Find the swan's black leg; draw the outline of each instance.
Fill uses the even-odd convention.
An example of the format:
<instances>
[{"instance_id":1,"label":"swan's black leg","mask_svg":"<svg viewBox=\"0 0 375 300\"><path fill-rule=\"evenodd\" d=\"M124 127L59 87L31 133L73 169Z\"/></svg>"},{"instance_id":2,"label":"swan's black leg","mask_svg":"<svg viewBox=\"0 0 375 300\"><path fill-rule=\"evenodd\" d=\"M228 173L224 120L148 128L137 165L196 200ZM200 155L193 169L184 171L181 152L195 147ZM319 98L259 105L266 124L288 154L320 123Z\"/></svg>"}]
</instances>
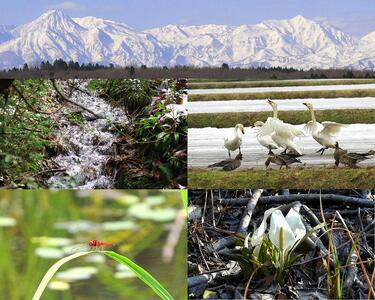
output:
<instances>
[{"instance_id":1,"label":"swan's black leg","mask_svg":"<svg viewBox=\"0 0 375 300\"><path fill-rule=\"evenodd\" d=\"M270 144L268 148L269 148L268 156L269 155L273 154L272 153L272 150Z\"/></svg>"},{"instance_id":2,"label":"swan's black leg","mask_svg":"<svg viewBox=\"0 0 375 300\"><path fill-rule=\"evenodd\" d=\"M229 158L231 158L230 150L228 150Z\"/></svg>"},{"instance_id":3,"label":"swan's black leg","mask_svg":"<svg viewBox=\"0 0 375 300\"><path fill-rule=\"evenodd\" d=\"M328 149L329 148L325 148L323 147L316 152L316 153L320 153L320 155L323 155L324 151Z\"/></svg>"}]
</instances>

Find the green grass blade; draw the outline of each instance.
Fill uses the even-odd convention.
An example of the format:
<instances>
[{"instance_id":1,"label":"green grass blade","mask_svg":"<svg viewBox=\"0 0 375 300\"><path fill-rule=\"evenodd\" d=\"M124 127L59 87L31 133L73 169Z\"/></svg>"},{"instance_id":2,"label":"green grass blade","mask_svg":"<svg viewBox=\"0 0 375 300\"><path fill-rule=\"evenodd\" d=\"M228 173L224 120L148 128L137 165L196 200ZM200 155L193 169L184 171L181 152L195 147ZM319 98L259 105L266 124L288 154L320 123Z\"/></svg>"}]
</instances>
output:
<instances>
[{"instance_id":1,"label":"green grass blade","mask_svg":"<svg viewBox=\"0 0 375 300\"><path fill-rule=\"evenodd\" d=\"M186 209L188 206L188 192L185 188L185 190L182 190L180 191L181 197L185 207Z\"/></svg>"},{"instance_id":2,"label":"green grass blade","mask_svg":"<svg viewBox=\"0 0 375 300\"><path fill-rule=\"evenodd\" d=\"M50 268L44 276L37 289L32 299L33 300L39 300L48 284L54 275L62 265L69 261L79 257L93 252L89 251L87 252L78 252L63 258L58 261L53 265Z\"/></svg>"},{"instance_id":3,"label":"green grass blade","mask_svg":"<svg viewBox=\"0 0 375 300\"><path fill-rule=\"evenodd\" d=\"M122 264L127 266L129 269L133 271L135 275L155 291L155 293L159 295L161 299L168 300L172 300L174 299L169 293L152 275L132 261L128 258L117 253L112 251L103 251L102 253L111 258Z\"/></svg>"}]
</instances>

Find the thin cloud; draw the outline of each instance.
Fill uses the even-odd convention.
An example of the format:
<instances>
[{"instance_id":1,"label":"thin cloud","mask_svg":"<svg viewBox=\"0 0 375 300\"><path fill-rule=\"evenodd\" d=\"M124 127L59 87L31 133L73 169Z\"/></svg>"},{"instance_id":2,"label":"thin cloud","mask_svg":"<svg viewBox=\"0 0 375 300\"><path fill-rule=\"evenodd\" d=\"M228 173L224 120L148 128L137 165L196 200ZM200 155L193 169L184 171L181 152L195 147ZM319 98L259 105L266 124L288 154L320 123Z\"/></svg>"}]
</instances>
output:
<instances>
[{"instance_id":1,"label":"thin cloud","mask_svg":"<svg viewBox=\"0 0 375 300\"><path fill-rule=\"evenodd\" d=\"M60 3L48 6L49 9L53 9L70 10L79 10L84 8L83 5L80 4L72 1L65 1Z\"/></svg>"}]
</instances>

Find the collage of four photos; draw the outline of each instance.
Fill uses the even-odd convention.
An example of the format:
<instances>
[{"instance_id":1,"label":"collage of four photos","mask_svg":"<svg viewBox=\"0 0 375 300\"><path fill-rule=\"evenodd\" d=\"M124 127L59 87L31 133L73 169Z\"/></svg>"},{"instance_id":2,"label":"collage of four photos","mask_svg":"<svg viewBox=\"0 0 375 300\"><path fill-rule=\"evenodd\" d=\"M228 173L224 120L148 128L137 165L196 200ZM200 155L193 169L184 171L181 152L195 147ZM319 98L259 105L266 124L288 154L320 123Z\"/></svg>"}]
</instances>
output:
<instances>
[{"instance_id":1,"label":"collage of four photos","mask_svg":"<svg viewBox=\"0 0 375 300\"><path fill-rule=\"evenodd\" d=\"M279 299L375 299L375 3L370 0L361 1L229 0L192 0L186 3L169 0L111 0L35 1L16 0L4 3L0 18L0 300L244 299L260 300Z\"/></svg>"}]
</instances>

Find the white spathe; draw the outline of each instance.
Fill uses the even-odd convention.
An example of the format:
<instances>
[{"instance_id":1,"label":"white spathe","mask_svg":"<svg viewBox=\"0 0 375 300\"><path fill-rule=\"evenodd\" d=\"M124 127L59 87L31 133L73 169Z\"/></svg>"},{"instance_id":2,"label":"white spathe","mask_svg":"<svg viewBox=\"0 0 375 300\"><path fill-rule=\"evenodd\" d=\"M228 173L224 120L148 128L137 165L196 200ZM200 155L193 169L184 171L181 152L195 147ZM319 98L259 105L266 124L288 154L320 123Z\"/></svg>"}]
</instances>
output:
<instances>
[{"instance_id":1,"label":"white spathe","mask_svg":"<svg viewBox=\"0 0 375 300\"><path fill-rule=\"evenodd\" d=\"M292 208L288 213L285 218L280 210L274 211L271 216L271 222L269 231L268 235L272 243L282 251L285 251L289 249L306 234L306 230L302 222L300 214L298 213Z\"/></svg>"},{"instance_id":2,"label":"white spathe","mask_svg":"<svg viewBox=\"0 0 375 300\"><path fill-rule=\"evenodd\" d=\"M270 226L268 233L268 237L273 244L280 250L284 252L289 250L299 241L305 236L306 232L305 225L304 227L301 217L301 215L296 211L292 207L285 218L282 212L277 208L272 208L265 211L263 219L261 224L253 234L250 239L251 244L254 248L255 246L254 253L257 256L259 253L260 247L265 236L267 228L267 219L271 216ZM245 241L245 247L249 247L248 242L249 235Z\"/></svg>"}]
</instances>

